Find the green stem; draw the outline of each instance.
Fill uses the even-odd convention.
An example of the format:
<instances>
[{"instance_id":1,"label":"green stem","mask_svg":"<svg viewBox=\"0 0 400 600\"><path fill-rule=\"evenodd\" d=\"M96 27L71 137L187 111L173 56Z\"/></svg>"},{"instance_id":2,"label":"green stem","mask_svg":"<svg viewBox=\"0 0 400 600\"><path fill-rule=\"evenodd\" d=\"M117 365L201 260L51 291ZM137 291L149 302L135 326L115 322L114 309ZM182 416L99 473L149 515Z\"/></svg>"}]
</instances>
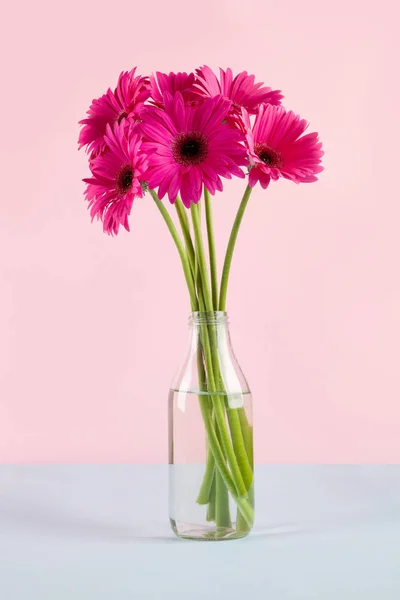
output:
<instances>
[{"instance_id":1,"label":"green stem","mask_svg":"<svg viewBox=\"0 0 400 600\"><path fill-rule=\"evenodd\" d=\"M226 300L228 283L231 264L236 241L241 222L250 196L252 190L251 186L247 186L237 213L230 236L225 257L221 281L219 304L219 311L226 311Z\"/></svg>"},{"instance_id":2,"label":"green stem","mask_svg":"<svg viewBox=\"0 0 400 600\"><path fill-rule=\"evenodd\" d=\"M253 471L247 455L244 438L240 422L240 418L238 412L239 409L234 408L234 409L227 407L226 409L231 436L234 450L246 490L250 489L253 479Z\"/></svg>"},{"instance_id":3,"label":"green stem","mask_svg":"<svg viewBox=\"0 0 400 600\"><path fill-rule=\"evenodd\" d=\"M253 468L253 461L254 463L253 454L253 427L249 424L244 407L237 410L239 415L240 424L242 431L246 451L251 468Z\"/></svg>"},{"instance_id":4,"label":"green stem","mask_svg":"<svg viewBox=\"0 0 400 600\"><path fill-rule=\"evenodd\" d=\"M217 528L231 528L232 526L229 503L229 495L228 490L222 477L220 472L216 469L215 478L215 519ZM217 436L220 442L220 435L217 430ZM239 508L238 511L241 515ZM243 516L241 517L245 520Z\"/></svg>"},{"instance_id":5,"label":"green stem","mask_svg":"<svg viewBox=\"0 0 400 600\"><path fill-rule=\"evenodd\" d=\"M253 469L253 428L249 423L244 408L238 409L240 422L241 427L248 460ZM244 517L239 508L238 508L237 512L236 529L239 531L248 531L251 527ZM254 479L249 489L249 500L252 506L254 505Z\"/></svg>"},{"instance_id":6,"label":"green stem","mask_svg":"<svg viewBox=\"0 0 400 600\"><path fill-rule=\"evenodd\" d=\"M199 270L198 259L195 252L191 235L189 219L188 220L187 211L179 198L177 198L175 204L178 216L185 241L186 248L195 286L197 287L199 308L200 311L204 312L205 310L204 298Z\"/></svg>"},{"instance_id":7,"label":"green stem","mask_svg":"<svg viewBox=\"0 0 400 600\"><path fill-rule=\"evenodd\" d=\"M200 273L202 284L205 306L206 310L212 312L213 308L212 299L211 295L206 264L205 255L201 231L199 214L197 205L193 204L191 206L191 211L193 223L195 239L196 254L198 261L198 265Z\"/></svg>"},{"instance_id":8,"label":"green stem","mask_svg":"<svg viewBox=\"0 0 400 600\"><path fill-rule=\"evenodd\" d=\"M211 489L214 481L215 463L214 457L211 448L208 448L208 452L207 456L205 476L203 478L202 484L196 501L198 504L203 505L207 504L209 502L210 498Z\"/></svg>"},{"instance_id":9,"label":"green stem","mask_svg":"<svg viewBox=\"0 0 400 600\"><path fill-rule=\"evenodd\" d=\"M239 531L249 531L254 523L248 521L244 515L239 505L238 505L236 525L236 529ZM249 502L252 507L254 506L254 484L252 484L249 490L248 496Z\"/></svg>"},{"instance_id":10,"label":"green stem","mask_svg":"<svg viewBox=\"0 0 400 600\"><path fill-rule=\"evenodd\" d=\"M181 226L185 242L188 257L195 283L196 283L195 262L195 252L190 232L190 225L189 220L187 214L187 209L183 205L179 197L175 202L175 206L180 224Z\"/></svg>"},{"instance_id":11,"label":"green stem","mask_svg":"<svg viewBox=\"0 0 400 600\"><path fill-rule=\"evenodd\" d=\"M218 527L227 528L232 528L232 523L230 514L229 499L229 495L228 490L220 473L217 469L215 476L215 518L217 529ZM245 522L245 518L242 515L242 517ZM241 514L240 510L237 511Z\"/></svg>"},{"instance_id":12,"label":"green stem","mask_svg":"<svg viewBox=\"0 0 400 600\"><path fill-rule=\"evenodd\" d=\"M216 492L215 481L215 460L211 449L209 443L208 444L206 467L201 487L197 499L197 503L202 504L212 503L214 506L209 508L207 515L207 520L215 520L215 496ZM200 348L198 351L198 360L199 382L200 391L207 391L207 384L205 371ZM199 308L201 312L205 311L203 295L198 269L198 264L197 257L195 257L195 269L199 300ZM208 518L212 514L214 515L214 519ZM214 427L215 425L215 417L214 419Z\"/></svg>"},{"instance_id":13,"label":"green stem","mask_svg":"<svg viewBox=\"0 0 400 600\"><path fill-rule=\"evenodd\" d=\"M209 192L205 186L204 187L205 208L208 242L209 250L210 272L211 278L212 300L214 310L218 311L218 284L217 269L216 258L215 239L213 225L212 210L212 206Z\"/></svg>"},{"instance_id":14,"label":"green stem","mask_svg":"<svg viewBox=\"0 0 400 600\"><path fill-rule=\"evenodd\" d=\"M215 521L216 517L216 484L215 475L212 480L212 483L210 491L208 505L207 509L206 520L209 522ZM238 513L241 514L239 510L238 508ZM213 474L215 470L215 468L214 467Z\"/></svg>"},{"instance_id":15,"label":"green stem","mask_svg":"<svg viewBox=\"0 0 400 600\"><path fill-rule=\"evenodd\" d=\"M244 508L244 516L251 517L253 512L251 505L248 503L247 498L239 498L236 490L236 486L232 475L226 464L223 452L219 443L212 421L208 403L208 399L201 396L200 399L200 406L209 442L213 453L217 468L219 469L224 480L229 490L239 506Z\"/></svg>"},{"instance_id":16,"label":"green stem","mask_svg":"<svg viewBox=\"0 0 400 600\"><path fill-rule=\"evenodd\" d=\"M238 496L246 497L247 493L247 489L244 482L226 424L224 402L219 395L215 381L215 376L219 370L215 333L213 326L211 325L210 330L211 346L209 341L207 325L202 327L204 352L209 386L209 390L212 394L212 400L223 449L226 454ZM212 312L212 302L208 280L204 249L202 240L199 216L196 205L192 204L191 208L195 238L196 254L199 263L199 267L206 310Z\"/></svg>"},{"instance_id":17,"label":"green stem","mask_svg":"<svg viewBox=\"0 0 400 600\"><path fill-rule=\"evenodd\" d=\"M190 297L192 311L198 311L198 303L190 266L185 249L173 222L168 212L155 191L150 189L149 191L155 202L171 234L180 256L185 277Z\"/></svg>"}]
</instances>

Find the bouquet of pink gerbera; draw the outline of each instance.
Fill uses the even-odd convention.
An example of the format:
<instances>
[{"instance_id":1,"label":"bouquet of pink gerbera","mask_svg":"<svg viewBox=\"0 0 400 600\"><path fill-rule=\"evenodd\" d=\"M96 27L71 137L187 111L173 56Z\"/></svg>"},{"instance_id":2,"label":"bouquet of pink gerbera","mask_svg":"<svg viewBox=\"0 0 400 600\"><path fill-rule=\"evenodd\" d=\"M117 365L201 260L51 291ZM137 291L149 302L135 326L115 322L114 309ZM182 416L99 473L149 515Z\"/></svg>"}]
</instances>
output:
<instances>
[{"instance_id":1,"label":"bouquet of pink gerbera","mask_svg":"<svg viewBox=\"0 0 400 600\"><path fill-rule=\"evenodd\" d=\"M129 219L134 200L148 193L163 217L178 250L190 296L192 335L188 356L170 392L170 463L175 468L171 472L171 521L174 531L180 536L198 539L225 539L245 536L252 527L254 512L253 474L253 431L248 385L232 352L225 314L228 281L234 247L241 221L253 187L259 183L264 190L281 176L296 183L316 181L323 153L317 133L305 133L307 122L282 106L282 93L255 82L254 76L243 72L234 77L231 69L220 70L219 77L206 65L191 73L161 73L148 77L138 76L135 70L121 73L115 91L110 89L90 106L79 136L79 146L88 149L91 176L86 179L85 195L92 219L101 219L105 233L116 235L121 225L129 232ZM247 180L228 244L220 284L216 265L211 196L223 189L222 179L233 176ZM184 239L182 239L162 199L166 196L175 207ZM209 255L209 269L201 229L201 204L204 204ZM193 480L200 490L195 498L185 499L185 490L191 488ZM236 510L236 519L232 518L232 510Z\"/></svg>"}]
</instances>

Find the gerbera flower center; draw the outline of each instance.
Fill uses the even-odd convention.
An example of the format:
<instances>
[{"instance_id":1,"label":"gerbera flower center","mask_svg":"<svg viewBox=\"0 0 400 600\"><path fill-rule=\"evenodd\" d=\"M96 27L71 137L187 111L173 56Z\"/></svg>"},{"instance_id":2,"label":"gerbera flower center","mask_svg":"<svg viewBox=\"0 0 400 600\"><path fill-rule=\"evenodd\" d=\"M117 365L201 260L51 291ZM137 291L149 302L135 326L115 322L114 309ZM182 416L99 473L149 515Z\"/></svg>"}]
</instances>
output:
<instances>
[{"instance_id":1,"label":"gerbera flower center","mask_svg":"<svg viewBox=\"0 0 400 600\"><path fill-rule=\"evenodd\" d=\"M283 162L281 154L277 151L264 144L256 144L254 148L255 153L261 161L265 163L268 166L272 168L279 168L283 166Z\"/></svg>"},{"instance_id":2,"label":"gerbera flower center","mask_svg":"<svg viewBox=\"0 0 400 600\"><path fill-rule=\"evenodd\" d=\"M208 149L208 144L206 136L200 132L188 132L179 134L175 137L172 148L173 157L176 162L185 166L194 165L198 164L204 161L207 155Z\"/></svg>"},{"instance_id":3,"label":"gerbera flower center","mask_svg":"<svg viewBox=\"0 0 400 600\"><path fill-rule=\"evenodd\" d=\"M122 120L123 119L128 117L127 111L126 113L125 111L120 113L117 119L117 123L120 124Z\"/></svg>"},{"instance_id":4,"label":"gerbera flower center","mask_svg":"<svg viewBox=\"0 0 400 600\"><path fill-rule=\"evenodd\" d=\"M122 167L118 174L117 179L117 188L120 194L125 194L131 189L133 181L133 170L131 165L127 164Z\"/></svg>"}]
</instances>

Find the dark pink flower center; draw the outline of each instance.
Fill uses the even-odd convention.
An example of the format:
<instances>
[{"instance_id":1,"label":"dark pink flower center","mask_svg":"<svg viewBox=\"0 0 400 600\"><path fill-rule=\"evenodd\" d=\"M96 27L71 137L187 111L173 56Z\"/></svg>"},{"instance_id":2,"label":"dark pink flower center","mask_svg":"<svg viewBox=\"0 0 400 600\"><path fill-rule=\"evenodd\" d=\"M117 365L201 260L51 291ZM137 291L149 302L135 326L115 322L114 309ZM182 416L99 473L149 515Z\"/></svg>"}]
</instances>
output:
<instances>
[{"instance_id":1,"label":"dark pink flower center","mask_svg":"<svg viewBox=\"0 0 400 600\"><path fill-rule=\"evenodd\" d=\"M281 154L277 151L271 148L263 143L255 144L254 151L258 158L268 166L272 168L279 168L283 166L283 162Z\"/></svg>"},{"instance_id":2,"label":"dark pink flower center","mask_svg":"<svg viewBox=\"0 0 400 600\"><path fill-rule=\"evenodd\" d=\"M117 123L120 124L123 119L128 117L128 113L124 111L125 112L121 112L118 116L117 119Z\"/></svg>"},{"instance_id":3,"label":"dark pink flower center","mask_svg":"<svg viewBox=\"0 0 400 600\"><path fill-rule=\"evenodd\" d=\"M133 181L133 170L131 164L127 164L122 167L117 176L117 189L120 194L125 194L131 189Z\"/></svg>"},{"instance_id":4,"label":"dark pink flower center","mask_svg":"<svg viewBox=\"0 0 400 600\"><path fill-rule=\"evenodd\" d=\"M208 149L208 144L206 136L199 132L189 132L185 133L181 133L176 136L173 142L172 149L173 157L176 162L185 166L194 165L198 164L204 161L207 155Z\"/></svg>"}]
</instances>

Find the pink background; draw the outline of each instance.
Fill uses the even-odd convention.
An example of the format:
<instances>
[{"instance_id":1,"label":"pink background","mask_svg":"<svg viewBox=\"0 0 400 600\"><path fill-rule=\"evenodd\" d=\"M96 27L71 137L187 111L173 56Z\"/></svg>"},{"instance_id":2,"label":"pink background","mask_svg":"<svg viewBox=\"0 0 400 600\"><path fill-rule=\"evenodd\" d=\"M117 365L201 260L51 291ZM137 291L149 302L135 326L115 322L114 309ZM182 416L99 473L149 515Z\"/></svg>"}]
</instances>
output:
<instances>
[{"instance_id":1,"label":"pink background","mask_svg":"<svg viewBox=\"0 0 400 600\"><path fill-rule=\"evenodd\" d=\"M286 181L254 193L240 234L231 281L229 308L235 349L253 390L257 431L256 454L257 462L400 462L400 339L399 148L398 12L395 1L313 0L279 2L203 0L197 4L178 0L53 3L49 0L8 4L1 26L1 93L0 310L0 461L117 461L166 462L166 417L168 385L185 347L188 306L185 288L174 248L150 198L136 201L131 218L132 233L112 239L102 234L99 224L90 225L83 196L82 177L87 175L85 154L77 152L78 123L92 99L114 84L120 71L138 65L142 73L158 70L190 70L203 63L246 69L271 86L283 89L287 105L305 116L324 141L326 170L317 184L296 186ZM243 183L231 182L214 201L220 263Z\"/></svg>"}]
</instances>

